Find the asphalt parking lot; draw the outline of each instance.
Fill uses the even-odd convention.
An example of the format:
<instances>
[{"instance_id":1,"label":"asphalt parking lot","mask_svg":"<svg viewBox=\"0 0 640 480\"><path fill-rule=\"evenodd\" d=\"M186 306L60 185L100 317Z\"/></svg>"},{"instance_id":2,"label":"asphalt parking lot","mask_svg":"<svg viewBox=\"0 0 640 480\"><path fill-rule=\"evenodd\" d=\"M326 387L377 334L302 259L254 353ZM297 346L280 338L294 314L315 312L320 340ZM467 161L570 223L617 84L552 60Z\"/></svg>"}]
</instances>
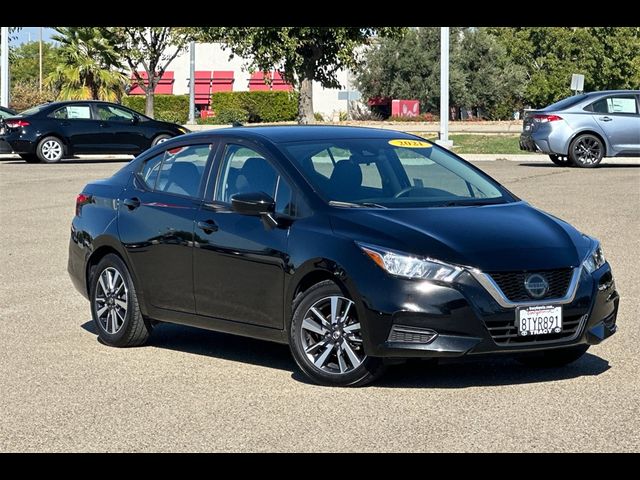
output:
<instances>
[{"instance_id":1,"label":"asphalt parking lot","mask_svg":"<svg viewBox=\"0 0 640 480\"><path fill-rule=\"evenodd\" d=\"M14 159L0 159L0 413L0 451L502 451L507 452L640 451L640 185L640 160L620 162L608 158L598 170L562 168L527 158L519 161L481 161L477 164L521 197L601 239L621 296L618 333L571 366L555 370L530 370L507 358L451 362L437 366L421 363L393 367L377 385L359 389L326 388L307 384L296 370L286 346L172 325L158 326L147 347L122 350L98 344L91 322L88 303L72 286L66 271L69 230L76 195L89 179L107 177L123 165L120 160L74 160L55 165L30 165Z\"/></svg>"}]
</instances>

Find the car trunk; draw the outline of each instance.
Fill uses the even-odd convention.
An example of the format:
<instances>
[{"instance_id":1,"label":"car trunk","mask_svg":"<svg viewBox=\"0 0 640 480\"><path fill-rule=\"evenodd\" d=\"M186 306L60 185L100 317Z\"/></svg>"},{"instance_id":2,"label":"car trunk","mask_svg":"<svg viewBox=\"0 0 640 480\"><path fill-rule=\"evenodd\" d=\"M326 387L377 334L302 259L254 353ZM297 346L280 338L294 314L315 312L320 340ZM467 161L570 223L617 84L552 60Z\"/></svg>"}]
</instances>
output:
<instances>
[{"instance_id":1,"label":"car trunk","mask_svg":"<svg viewBox=\"0 0 640 480\"><path fill-rule=\"evenodd\" d=\"M523 132L528 133L535 131L540 124L534 120L534 115L546 113L540 110L528 110L524 112L523 121Z\"/></svg>"}]
</instances>

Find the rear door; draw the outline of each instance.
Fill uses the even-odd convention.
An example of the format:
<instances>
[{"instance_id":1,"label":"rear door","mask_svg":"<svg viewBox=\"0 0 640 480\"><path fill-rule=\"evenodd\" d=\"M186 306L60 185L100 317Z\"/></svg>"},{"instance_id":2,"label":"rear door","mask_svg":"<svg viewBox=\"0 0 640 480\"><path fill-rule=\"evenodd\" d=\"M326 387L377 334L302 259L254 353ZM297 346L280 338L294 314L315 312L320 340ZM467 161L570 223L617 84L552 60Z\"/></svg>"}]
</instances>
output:
<instances>
[{"instance_id":1,"label":"rear door","mask_svg":"<svg viewBox=\"0 0 640 480\"><path fill-rule=\"evenodd\" d=\"M127 251L147 303L156 308L191 313L195 312L193 280L194 217L201 203L201 189L213 147L210 143L202 143L168 149L146 160L137 174L121 196L119 207L118 226L121 240Z\"/></svg>"},{"instance_id":2,"label":"rear door","mask_svg":"<svg viewBox=\"0 0 640 480\"><path fill-rule=\"evenodd\" d=\"M105 141L103 148L104 153L116 152L121 153L137 153L145 149L146 143L144 133L135 115L130 111L112 104L94 104L95 114L100 123L100 127L103 131L103 137Z\"/></svg>"},{"instance_id":3,"label":"rear door","mask_svg":"<svg viewBox=\"0 0 640 480\"><path fill-rule=\"evenodd\" d=\"M610 144L616 151L615 153L630 154L640 151L640 117L637 96L633 94L617 94L602 98L589 105L587 109L592 112L595 120L602 131L606 136Z\"/></svg>"},{"instance_id":4,"label":"rear door","mask_svg":"<svg viewBox=\"0 0 640 480\"><path fill-rule=\"evenodd\" d=\"M98 122L93 117L90 103L75 103L73 104L67 104L55 110L49 114L49 118L53 120L57 133L67 138L74 153L100 153L100 145L103 141L101 134L101 129Z\"/></svg>"}]
</instances>

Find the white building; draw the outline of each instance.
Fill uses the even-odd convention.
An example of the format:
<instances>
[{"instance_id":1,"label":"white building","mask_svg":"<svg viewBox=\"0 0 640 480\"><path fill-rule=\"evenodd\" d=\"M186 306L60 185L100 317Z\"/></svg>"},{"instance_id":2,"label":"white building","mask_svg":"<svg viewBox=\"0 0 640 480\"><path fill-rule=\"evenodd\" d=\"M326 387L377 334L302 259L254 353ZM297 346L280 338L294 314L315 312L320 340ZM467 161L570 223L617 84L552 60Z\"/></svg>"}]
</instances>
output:
<instances>
[{"instance_id":1,"label":"white building","mask_svg":"<svg viewBox=\"0 0 640 480\"><path fill-rule=\"evenodd\" d=\"M223 90L242 91L250 90L250 79L252 75L247 69L245 59L235 56L230 60L230 50L223 50L222 45L218 43L197 43L195 54L195 72L233 72L233 83L222 88ZM313 100L314 112L319 112L328 120L333 119L337 120L341 112L347 112L347 101L338 99L339 89L325 89L318 83L314 81L313 90ZM155 90L159 93L189 94L190 58L189 50L187 49L173 60L166 70L165 78L173 76L172 89L164 91ZM342 70L338 72L338 79L344 89L355 89L351 82L347 71ZM198 90L198 74L196 74L196 87ZM255 78L252 83L256 84Z\"/></svg>"}]
</instances>

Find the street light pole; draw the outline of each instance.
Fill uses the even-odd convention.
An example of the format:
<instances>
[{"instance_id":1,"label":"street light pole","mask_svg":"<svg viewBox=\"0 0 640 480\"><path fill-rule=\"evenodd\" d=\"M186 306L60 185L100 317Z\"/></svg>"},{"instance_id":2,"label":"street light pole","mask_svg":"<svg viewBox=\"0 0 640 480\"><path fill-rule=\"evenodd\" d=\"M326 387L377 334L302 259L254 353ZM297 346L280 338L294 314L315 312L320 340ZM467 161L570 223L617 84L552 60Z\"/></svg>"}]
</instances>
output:
<instances>
[{"instance_id":1,"label":"street light pole","mask_svg":"<svg viewBox=\"0 0 640 480\"><path fill-rule=\"evenodd\" d=\"M39 93L42 94L43 82L43 28L39 26Z\"/></svg>"},{"instance_id":2,"label":"street light pole","mask_svg":"<svg viewBox=\"0 0 640 480\"><path fill-rule=\"evenodd\" d=\"M445 147L451 147L454 143L449 140L448 133L449 109L449 27L441 27L441 56L440 71L441 75L440 96L440 133L439 138L436 143Z\"/></svg>"},{"instance_id":3,"label":"street light pole","mask_svg":"<svg viewBox=\"0 0 640 480\"><path fill-rule=\"evenodd\" d=\"M190 62L189 103L189 117L188 124L195 124L195 42L191 40L190 45Z\"/></svg>"},{"instance_id":4,"label":"street light pole","mask_svg":"<svg viewBox=\"0 0 640 480\"><path fill-rule=\"evenodd\" d=\"M8 62L9 54L9 27L1 27L1 35L0 39L1 43L0 60L0 105L8 108L9 98L9 60Z\"/></svg>"}]
</instances>

